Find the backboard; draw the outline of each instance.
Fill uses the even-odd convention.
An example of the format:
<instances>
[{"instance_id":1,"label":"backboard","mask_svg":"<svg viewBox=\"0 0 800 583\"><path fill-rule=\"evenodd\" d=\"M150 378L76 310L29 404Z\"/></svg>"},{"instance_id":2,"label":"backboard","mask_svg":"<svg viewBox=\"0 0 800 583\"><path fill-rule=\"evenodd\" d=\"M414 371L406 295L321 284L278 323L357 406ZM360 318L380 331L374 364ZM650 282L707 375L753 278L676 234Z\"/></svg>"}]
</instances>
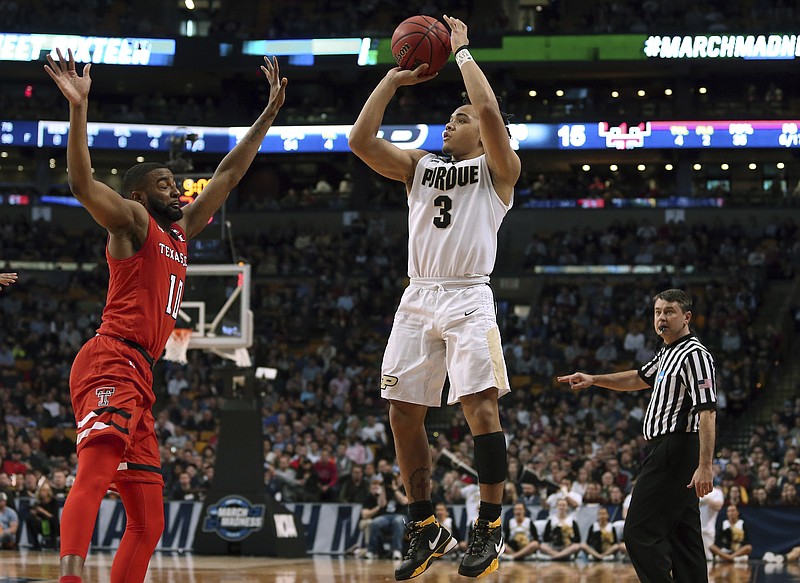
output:
<instances>
[{"instance_id":1,"label":"backboard","mask_svg":"<svg viewBox=\"0 0 800 583\"><path fill-rule=\"evenodd\" d=\"M187 266L186 287L178 316L177 328L192 328L192 334L188 349L202 349L211 351L227 358L235 359L234 354L250 347L253 342L253 314L250 308L251 280L251 266L246 264L210 264Z\"/></svg>"}]
</instances>

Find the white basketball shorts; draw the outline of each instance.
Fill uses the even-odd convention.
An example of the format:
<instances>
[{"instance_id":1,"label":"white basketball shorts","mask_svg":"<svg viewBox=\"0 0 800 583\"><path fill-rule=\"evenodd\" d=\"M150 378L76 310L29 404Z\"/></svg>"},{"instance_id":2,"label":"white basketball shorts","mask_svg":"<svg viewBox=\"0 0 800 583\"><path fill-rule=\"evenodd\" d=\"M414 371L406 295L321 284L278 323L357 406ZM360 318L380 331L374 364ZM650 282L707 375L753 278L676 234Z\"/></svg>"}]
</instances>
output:
<instances>
[{"instance_id":1,"label":"white basketball shorts","mask_svg":"<svg viewBox=\"0 0 800 583\"><path fill-rule=\"evenodd\" d=\"M496 386L499 398L510 391L497 320L493 293L485 276L482 283L476 283L473 278L469 280L414 279L404 292L396 314L382 363L381 396L388 399L434 407L440 406L445 377L449 375L450 387L446 403L454 404L464 397Z\"/></svg>"}]
</instances>

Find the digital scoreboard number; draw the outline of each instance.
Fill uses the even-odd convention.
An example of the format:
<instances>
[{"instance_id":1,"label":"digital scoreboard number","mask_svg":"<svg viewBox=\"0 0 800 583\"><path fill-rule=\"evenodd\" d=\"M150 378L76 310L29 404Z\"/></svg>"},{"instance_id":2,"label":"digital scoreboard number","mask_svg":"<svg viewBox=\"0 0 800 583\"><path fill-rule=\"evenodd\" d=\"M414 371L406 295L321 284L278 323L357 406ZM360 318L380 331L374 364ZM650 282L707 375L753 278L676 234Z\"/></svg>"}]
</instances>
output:
<instances>
[{"instance_id":1,"label":"digital scoreboard number","mask_svg":"<svg viewBox=\"0 0 800 583\"><path fill-rule=\"evenodd\" d=\"M176 183L181 193L179 201L185 205L193 202L203 191L211 181L211 177L204 174L191 174L187 175L175 175Z\"/></svg>"}]
</instances>

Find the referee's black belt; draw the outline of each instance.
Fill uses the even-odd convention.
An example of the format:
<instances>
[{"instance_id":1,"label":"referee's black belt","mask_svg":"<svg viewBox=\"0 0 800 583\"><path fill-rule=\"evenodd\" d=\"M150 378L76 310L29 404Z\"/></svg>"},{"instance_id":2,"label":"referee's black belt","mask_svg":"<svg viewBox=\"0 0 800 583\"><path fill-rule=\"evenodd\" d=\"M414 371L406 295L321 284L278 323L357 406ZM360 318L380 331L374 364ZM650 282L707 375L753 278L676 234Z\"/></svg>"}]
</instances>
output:
<instances>
[{"instance_id":1,"label":"referee's black belt","mask_svg":"<svg viewBox=\"0 0 800 583\"><path fill-rule=\"evenodd\" d=\"M647 444L649 447L653 447L659 443L669 438L676 438L681 437L689 439L694 438L698 440L699 436L698 432L671 432L673 433L662 434L647 440Z\"/></svg>"},{"instance_id":2,"label":"referee's black belt","mask_svg":"<svg viewBox=\"0 0 800 583\"><path fill-rule=\"evenodd\" d=\"M106 334L102 334L98 333L97 336L104 336L120 341L139 352L148 364L151 370L154 369L155 361L151 355L139 344L133 341L124 338Z\"/></svg>"}]
</instances>

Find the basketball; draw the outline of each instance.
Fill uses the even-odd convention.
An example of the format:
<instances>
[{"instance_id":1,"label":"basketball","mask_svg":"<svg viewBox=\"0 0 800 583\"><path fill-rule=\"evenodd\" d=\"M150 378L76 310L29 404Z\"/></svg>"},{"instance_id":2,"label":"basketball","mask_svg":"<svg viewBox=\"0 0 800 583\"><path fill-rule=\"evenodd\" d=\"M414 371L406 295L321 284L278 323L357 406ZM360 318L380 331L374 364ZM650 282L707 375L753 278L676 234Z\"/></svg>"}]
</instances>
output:
<instances>
[{"instance_id":1,"label":"basketball","mask_svg":"<svg viewBox=\"0 0 800 583\"><path fill-rule=\"evenodd\" d=\"M408 18L399 24L393 33L391 40L392 53L395 61L399 67L403 69L412 70L425 63L430 66L425 74L432 74L439 71L446 63L451 52L450 37L448 30L439 20L430 16L417 15Z\"/></svg>"}]
</instances>

